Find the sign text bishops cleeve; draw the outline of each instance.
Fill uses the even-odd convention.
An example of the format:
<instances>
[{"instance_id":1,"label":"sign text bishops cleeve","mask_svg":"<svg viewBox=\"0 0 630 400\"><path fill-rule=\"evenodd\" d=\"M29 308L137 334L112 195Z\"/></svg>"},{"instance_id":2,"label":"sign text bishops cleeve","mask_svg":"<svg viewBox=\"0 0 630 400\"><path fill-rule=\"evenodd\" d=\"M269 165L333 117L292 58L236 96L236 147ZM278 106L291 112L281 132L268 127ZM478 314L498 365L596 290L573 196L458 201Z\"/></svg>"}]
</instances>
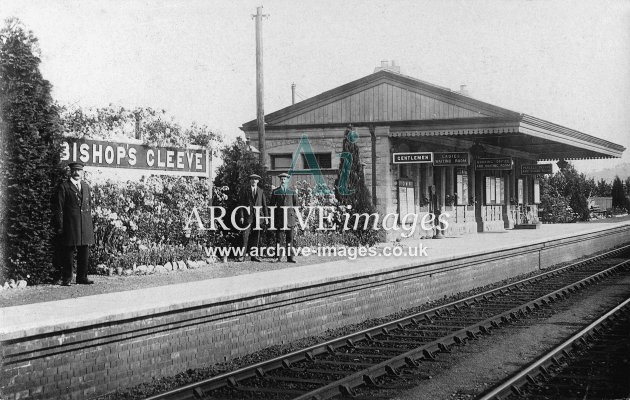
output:
<instances>
[{"instance_id":1,"label":"sign text bishops cleeve","mask_svg":"<svg viewBox=\"0 0 630 400\"><path fill-rule=\"evenodd\" d=\"M172 174L186 176L208 176L209 166L209 155L207 150L201 147L181 148L151 147L139 144L113 142L97 140L65 138L62 144L61 161L75 162L80 161L86 166L143 170L156 174Z\"/></svg>"}]
</instances>

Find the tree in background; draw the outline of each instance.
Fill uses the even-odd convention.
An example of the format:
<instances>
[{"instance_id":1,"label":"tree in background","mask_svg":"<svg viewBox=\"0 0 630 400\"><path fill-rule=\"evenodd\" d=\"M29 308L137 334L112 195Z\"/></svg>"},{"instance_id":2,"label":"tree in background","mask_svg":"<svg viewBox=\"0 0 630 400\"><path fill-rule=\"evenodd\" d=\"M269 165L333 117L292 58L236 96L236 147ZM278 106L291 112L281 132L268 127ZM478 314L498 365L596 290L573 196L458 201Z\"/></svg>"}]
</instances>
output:
<instances>
[{"instance_id":1,"label":"tree in background","mask_svg":"<svg viewBox=\"0 0 630 400\"><path fill-rule=\"evenodd\" d=\"M615 176L615 179L613 180L611 193L612 197L612 204L613 210L626 210L626 196L624 192L623 184L619 176Z\"/></svg>"},{"instance_id":2,"label":"tree in background","mask_svg":"<svg viewBox=\"0 0 630 400\"><path fill-rule=\"evenodd\" d=\"M346 211L352 215L357 214L371 214L376 212L375 208L371 200L371 195L367 187L361 161L359 147L356 142L358 141L358 136L350 124L346 129L344 133L343 146L343 154L348 154L352 155L349 173L346 159L342 157L340 163L338 177L335 183L335 195L340 204L352 207ZM376 243L378 236L378 232L374 230L369 225L367 229L363 229L364 225L362 218L358 223L359 229L354 231L359 240L360 244L369 245ZM348 226L355 226L355 217L349 219Z\"/></svg>"},{"instance_id":3,"label":"tree in background","mask_svg":"<svg viewBox=\"0 0 630 400\"><path fill-rule=\"evenodd\" d=\"M99 108L61 107L61 123L64 134L70 136L106 140L127 140L131 137L140 136L142 143L153 146L162 146L185 147L189 145L195 145L209 147L213 150L213 156L218 156L218 146L223 140L223 136L204 125L200 125L194 122L189 127L183 127L171 116L164 110L158 110L148 107L138 107L131 109L118 106L111 105Z\"/></svg>"},{"instance_id":4,"label":"tree in background","mask_svg":"<svg viewBox=\"0 0 630 400\"><path fill-rule=\"evenodd\" d=\"M58 110L51 97L51 84L43 78L39 70L40 59L37 40L31 31L27 31L19 20L13 18L8 20L0 32L0 114L2 118L3 141L0 162L4 208L2 218L2 241L5 247L2 256L2 268L6 278L26 278L30 273L30 282L38 283L52 280L54 273L51 262L53 230L51 226L50 202L55 186L64 175L60 162L61 138Z\"/></svg>"},{"instance_id":5,"label":"tree in background","mask_svg":"<svg viewBox=\"0 0 630 400\"><path fill-rule=\"evenodd\" d=\"M627 177L624 183L624 186L626 195L630 195L630 176L628 177Z\"/></svg>"},{"instance_id":6,"label":"tree in background","mask_svg":"<svg viewBox=\"0 0 630 400\"><path fill-rule=\"evenodd\" d=\"M271 177L266 174L264 168L259 162L257 154L252 153L248 144L240 136L235 142L222 148L221 152L223 163L218 169L214 181L215 187L221 187L226 188L225 196L212 206L220 206L226 208L226 215L223 219L232 232L240 232L232 229L230 219L231 214L234 209L240 205L240 200L246 196L249 184L249 176L252 174L259 174L262 178L259 183L259 187L262 187L268 197L271 190ZM231 245L238 246L239 235L231 235L233 236Z\"/></svg>"},{"instance_id":7,"label":"tree in background","mask_svg":"<svg viewBox=\"0 0 630 400\"><path fill-rule=\"evenodd\" d=\"M595 194L596 196L605 197L610 197L612 192L612 185L604 180L602 177L597 183L596 188Z\"/></svg>"},{"instance_id":8,"label":"tree in background","mask_svg":"<svg viewBox=\"0 0 630 400\"><path fill-rule=\"evenodd\" d=\"M541 215L541 220L545 222L554 223L571 222L574 218L568 201L563 194L566 183L566 179L562 173L558 172L554 175L546 176L541 180L541 209L545 211Z\"/></svg>"},{"instance_id":9,"label":"tree in background","mask_svg":"<svg viewBox=\"0 0 630 400\"><path fill-rule=\"evenodd\" d=\"M541 202L541 206L546 212L545 218L547 222L568 222L576 220L584 221L588 221L590 215L590 211L588 203L589 198L596 192L596 186L593 179L587 179L584 173L579 173L572 164L568 164L566 168L552 176L543 179ZM571 216L566 213L570 210Z\"/></svg>"},{"instance_id":10,"label":"tree in background","mask_svg":"<svg viewBox=\"0 0 630 400\"><path fill-rule=\"evenodd\" d=\"M590 217L590 212L588 199L592 196L595 190L594 181L587 179L584 173L578 173L578 172L573 165L569 165L563 173L567 179L568 184L564 191L565 197L569 198L569 204L573 211L577 216L578 220L583 221L588 221Z\"/></svg>"}]
</instances>

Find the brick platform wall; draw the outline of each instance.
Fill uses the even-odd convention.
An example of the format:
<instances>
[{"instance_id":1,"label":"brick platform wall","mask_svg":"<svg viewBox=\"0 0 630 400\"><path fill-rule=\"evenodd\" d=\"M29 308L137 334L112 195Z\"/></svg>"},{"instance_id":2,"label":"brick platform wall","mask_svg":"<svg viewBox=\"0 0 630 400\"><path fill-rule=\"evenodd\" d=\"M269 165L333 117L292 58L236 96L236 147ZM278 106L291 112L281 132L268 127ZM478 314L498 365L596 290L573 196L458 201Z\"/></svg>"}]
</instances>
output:
<instances>
[{"instance_id":1,"label":"brick platform wall","mask_svg":"<svg viewBox=\"0 0 630 400\"><path fill-rule=\"evenodd\" d=\"M36 336L16 338L2 342L2 399L39 398L59 399L64 398L80 399L92 397L147 381L154 377L173 375L187 369L224 361L265 348L368 319L383 316L436 299L589 254L628 243L630 225L607 231L517 248L420 267L409 267L381 273L278 292L234 301L93 325Z\"/></svg>"}]
</instances>

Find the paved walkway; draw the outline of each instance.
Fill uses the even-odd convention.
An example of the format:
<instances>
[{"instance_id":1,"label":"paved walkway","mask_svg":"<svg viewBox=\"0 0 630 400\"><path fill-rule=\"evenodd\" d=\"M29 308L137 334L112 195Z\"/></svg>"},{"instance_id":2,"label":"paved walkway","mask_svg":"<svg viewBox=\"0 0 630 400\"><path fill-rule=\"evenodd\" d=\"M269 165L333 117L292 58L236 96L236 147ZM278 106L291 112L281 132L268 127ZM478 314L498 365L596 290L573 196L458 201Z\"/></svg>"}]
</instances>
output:
<instances>
[{"instance_id":1,"label":"paved walkway","mask_svg":"<svg viewBox=\"0 0 630 400\"><path fill-rule=\"evenodd\" d=\"M439 240L416 240L403 242L403 250L422 244L426 249L426 257L362 257L355 260L336 261L228 277L120 292L88 296L71 299L0 308L0 340L21 335L47 332L57 326L69 329L91 323L98 323L207 304L298 287L307 284L316 284L342 278L346 279L380 271L411 266L425 265L527 245L533 245L576 235L607 230L613 227L630 226L630 220L616 223L596 224L567 224L543 225L538 230L514 230L497 233L486 233Z\"/></svg>"}]
</instances>

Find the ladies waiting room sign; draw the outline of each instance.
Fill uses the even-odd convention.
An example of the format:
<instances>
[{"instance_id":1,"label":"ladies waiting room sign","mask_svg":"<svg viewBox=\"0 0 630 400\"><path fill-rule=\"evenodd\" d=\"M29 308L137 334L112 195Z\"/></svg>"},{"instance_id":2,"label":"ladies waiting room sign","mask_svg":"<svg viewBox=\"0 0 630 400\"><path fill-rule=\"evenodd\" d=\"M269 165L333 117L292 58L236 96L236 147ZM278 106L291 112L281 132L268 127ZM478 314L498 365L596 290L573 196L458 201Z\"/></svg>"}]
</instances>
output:
<instances>
[{"instance_id":1,"label":"ladies waiting room sign","mask_svg":"<svg viewBox=\"0 0 630 400\"><path fill-rule=\"evenodd\" d=\"M208 177L210 168L210 156L208 150L198 146L186 148L150 147L145 145L84 139L79 140L67 138L62 142L62 151L61 160L69 162L81 162L86 166L142 170L153 174Z\"/></svg>"}]
</instances>

